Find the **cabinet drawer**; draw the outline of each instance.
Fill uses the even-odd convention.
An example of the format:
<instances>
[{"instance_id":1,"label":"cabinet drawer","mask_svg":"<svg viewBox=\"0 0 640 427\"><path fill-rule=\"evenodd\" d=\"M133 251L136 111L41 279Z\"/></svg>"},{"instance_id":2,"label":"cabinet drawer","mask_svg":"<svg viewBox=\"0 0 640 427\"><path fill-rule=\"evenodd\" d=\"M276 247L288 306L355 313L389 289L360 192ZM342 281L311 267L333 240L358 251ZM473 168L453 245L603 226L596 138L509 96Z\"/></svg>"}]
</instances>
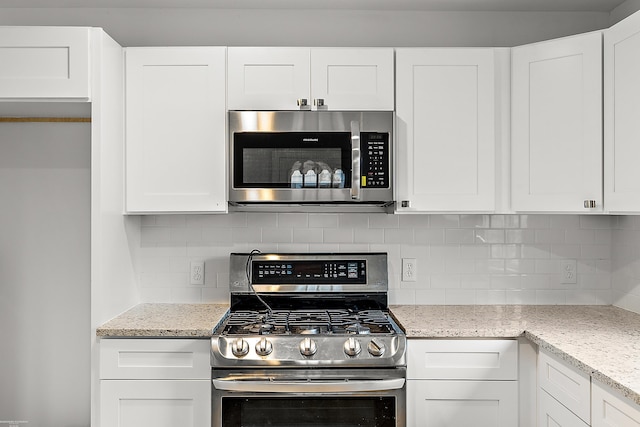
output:
<instances>
[{"instance_id":1,"label":"cabinet drawer","mask_svg":"<svg viewBox=\"0 0 640 427\"><path fill-rule=\"evenodd\" d=\"M210 340L170 339L101 339L100 344L100 379L210 379Z\"/></svg>"},{"instance_id":2,"label":"cabinet drawer","mask_svg":"<svg viewBox=\"0 0 640 427\"><path fill-rule=\"evenodd\" d=\"M407 385L407 427L509 427L518 425L518 384L514 381L454 381L432 380L408 380Z\"/></svg>"},{"instance_id":3,"label":"cabinet drawer","mask_svg":"<svg viewBox=\"0 0 640 427\"><path fill-rule=\"evenodd\" d=\"M586 423L560 403L552 397L545 391L541 389L538 389L538 427L589 427Z\"/></svg>"},{"instance_id":4,"label":"cabinet drawer","mask_svg":"<svg viewBox=\"0 0 640 427\"><path fill-rule=\"evenodd\" d=\"M90 29L77 27L2 27L0 31L0 98L70 98L88 100L90 96L90 87L89 72L90 58L89 51Z\"/></svg>"},{"instance_id":5,"label":"cabinet drawer","mask_svg":"<svg viewBox=\"0 0 640 427\"><path fill-rule=\"evenodd\" d=\"M516 340L409 340L407 356L408 367L407 374L409 379L444 379L517 380L517 370L518 348Z\"/></svg>"},{"instance_id":6,"label":"cabinet drawer","mask_svg":"<svg viewBox=\"0 0 640 427\"><path fill-rule=\"evenodd\" d=\"M640 427L640 406L622 397L617 396L613 394L611 389L599 383L592 382L592 427Z\"/></svg>"},{"instance_id":7,"label":"cabinet drawer","mask_svg":"<svg viewBox=\"0 0 640 427\"><path fill-rule=\"evenodd\" d=\"M541 351L538 357L538 385L588 424L590 423L590 376L555 359L549 355Z\"/></svg>"}]
</instances>

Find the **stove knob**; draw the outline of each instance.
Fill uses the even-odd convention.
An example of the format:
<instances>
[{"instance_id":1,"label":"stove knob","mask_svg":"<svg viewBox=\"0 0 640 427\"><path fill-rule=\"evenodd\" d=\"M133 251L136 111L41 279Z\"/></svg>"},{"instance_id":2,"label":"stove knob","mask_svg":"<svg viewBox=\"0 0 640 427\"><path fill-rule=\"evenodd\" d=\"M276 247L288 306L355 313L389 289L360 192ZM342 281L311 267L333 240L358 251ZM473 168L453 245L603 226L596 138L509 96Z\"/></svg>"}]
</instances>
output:
<instances>
[{"instance_id":1,"label":"stove knob","mask_svg":"<svg viewBox=\"0 0 640 427\"><path fill-rule=\"evenodd\" d=\"M273 350L273 347L271 342L264 337L263 337L256 343L255 347L256 353L261 356L266 356L270 354Z\"/></svg>"},{"instance_id":2,"label":"stove knob","mask_svg":"<svg viewBox=\"0 0 640 427\"><path fill-rule=\"evenodd\" d=\"M243 339L239 338L233 342L232 347L232 353L237 357L241 357L247 355L249 351L249 346L247 342Z\"/></svg>"},{"instance_id":3,"label":"stove knob","mask_svg":"<svg viewBox=\"0 0 640 427\"><path fill-rule=\"evenodd\" d=\"M368 350L371 355L375 357L379 357L383 355L386 349L384 344L380 342L376 339L374 338L369 342L368 346Z\"/></svg>"},{"instance_id":4,"label":"stove knob","mask_svg":"<svg viewBox=\"0 0 640 427\"><path fill-rule=\"evenodd\" d=\"M300 353L305 356L311 356L315 354L317 350L317 347L315 341L314 341L310 338L305 338L300 342L299 349L300 349Z\"/></svg>"},{"instance_id":5,"label":"stove knob","mask_svg":"<svg viewBox=\"0 0 640 427\"><path fill-rule=\"evenodd\" d=\"M351 357L357 356L360 353L361 349L360 343L354 338L353 339L352 337L347 339L344 344L344 353Z\"/></svg>"}]
</instances>

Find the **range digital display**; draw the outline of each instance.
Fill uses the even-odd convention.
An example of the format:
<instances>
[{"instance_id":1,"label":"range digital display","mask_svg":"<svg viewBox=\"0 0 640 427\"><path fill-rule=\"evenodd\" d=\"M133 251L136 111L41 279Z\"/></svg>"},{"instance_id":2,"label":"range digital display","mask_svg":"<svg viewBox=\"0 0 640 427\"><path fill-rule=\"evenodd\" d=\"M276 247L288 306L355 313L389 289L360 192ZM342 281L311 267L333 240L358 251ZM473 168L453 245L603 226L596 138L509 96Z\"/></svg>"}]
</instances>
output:
<instances>
[{"instance_id":1,"label":"range digital display","mask_svg":"<svg viewBox=\"0 0 640 427\"><path fill-rule=\"evenodd\" d=\"M252 266L252 283L257 284L350 284L366 284L366 260L345 260L343 261L253 261Z\"/></svg>"}]
</instances>

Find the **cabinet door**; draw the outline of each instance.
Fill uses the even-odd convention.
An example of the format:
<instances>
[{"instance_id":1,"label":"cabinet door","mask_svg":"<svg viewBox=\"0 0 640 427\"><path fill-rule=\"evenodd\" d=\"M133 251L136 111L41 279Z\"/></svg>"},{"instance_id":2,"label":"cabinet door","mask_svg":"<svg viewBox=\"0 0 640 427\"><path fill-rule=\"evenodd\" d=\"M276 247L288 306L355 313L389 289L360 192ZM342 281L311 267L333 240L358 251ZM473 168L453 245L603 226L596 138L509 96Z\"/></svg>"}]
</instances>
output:
<instances>
[{"instance_id":1,"label":"cabinet door","mask_svg":"<svg viewBox=\"0 0 640 427\"><path fill-rule=\"evenodd\" d=\"M226 172L225 48L130 48L126 50L126 208L129 213L164 212L226 212Z\"/></svg>"},{"instance_id":2,"label":"cabinet door","mask_svg":"<svg viewBox=\"0 0 640 427\"><path fill-rule=\"evenodd\" d=\"M228 52L228 110L294 110L301 109L296 102L300 99L305 99L310 103L310 48L295 48L235 47L229 47Z\"/></svg>"},{"instance_id":3,"label":"cabinet door","mask_svg":"<svg viewBox=\"0 0 640 427\"><path fill-rule=\"evenodd\" d=\"M637 161L640 157L640 122L637 115L640 110L640 38L640 12L635 14L606 30L604 34L604 42L605 150L605 199L607 210L613 212L640 212L640 169Z\"/></svg>"},{"instance_id":4,"label":"cabinet door","mask_svg":"<svg viewBox=\"0 0 640 427\"><path fill-rule=\"evenodd\" d=\"M512 427L518 425L518 383L514 381L450 381L428 380L408 380L407 385L407 427L414 427Z\"/></svg>"},{"instance_id":5,"label":"cabinet door","mask_svg":"<svg viewBox=\"0 0 640 427\"><path fill-rule=\"evenodd\" d=\"M161 380L138 381L128 380L102 380L100 384L100 410L101 426L110 427L173 427L177 426L192 427L211 426L210 380L179 381Z\"/></svg>"},{"instance_id":6,"label":"cabinet door","mask_svg":"<svg viewBox=\"0 0 640 427\"><path fill-rule=\"evenodd\" d=\"M379 110L394 111L394 53L392 48L313 48L311 52L311 90L313 108L346 111ZM322 100L322 107L316 100Z\"/></svg>"},{"instance_id":7,"label":"cabinet door","mask_svg":"<svg viewBox=\"0 0 640 427\"><path fill-rule=\"evenodd\" d=\"M577 416L542 389L538 389L538 427L588 427L588 425Z\"/></svg>"},{"instance_id":8,"label":"cabinet door","mask_svg":"<svg viewBox=\"0 0 640 427\"><path fill-rule=\"evenodd\" d=\"M592 386L592 427L640 427L640 405L618 395L614 395L613 390L599 383L594 382Z\"/></svg>"},{"instance_id":9,"label":"cabinet door","mask_svg":"<svg viewBox=\"0 0 640 427\"><path fill-rule=\"evenodd\" d=\"M89 63L89 28L69 27L0 27L0 98L70 98L88 100L90 96Z\"/></svg>"},{"instance_id":10,"label":"cabinet door","mask_svg":"<svg viewBox=\"0 0 640 427\"><path fill-rule=\"evenodd\" d=\"M492 49L435 49L398 49L396 53L397 127L397 175L398 212L472 211L489 212L495 210L495 194L494 53Z\"/></svg>"},{"instance_id":11,"label":"cabinet door","mask_svg":"<svg viewBox=\"0 0 640 427\"><path fill-rule=\"evenodd\" d=\"M515 211L602 212L602 34L597 32L577 36L517 47L512 50L512 207ZM595 208L585 207L585 201L595 202Z\"/></svg>"}]
</instances>

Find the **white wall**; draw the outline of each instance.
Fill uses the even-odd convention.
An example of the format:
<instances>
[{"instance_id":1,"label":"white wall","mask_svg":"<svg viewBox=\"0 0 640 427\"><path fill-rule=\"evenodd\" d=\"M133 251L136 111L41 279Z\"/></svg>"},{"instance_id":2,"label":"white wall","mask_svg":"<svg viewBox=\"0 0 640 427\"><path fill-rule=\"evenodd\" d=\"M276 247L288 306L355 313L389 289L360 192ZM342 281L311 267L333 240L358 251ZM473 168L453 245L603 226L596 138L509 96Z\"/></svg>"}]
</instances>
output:
<instances>
[{"instance_id":1,"label":"white wall","mask_svg":"<svg viewBox=\"0 0 640 427\"><path fill-rule=\"evenodd\" d=\"M627 0L612 11L610 15L610 25L613 25L623 19L636 12L640 10L640 0Z\"/></svg>"},{"instance_id":2,"label":"white wall","mask_svg":"<svg viewBox=\"0 0 640 427\"><path fill-rule=\"evenodd\" d=\"M3 8L0 14L0 25L73 25L101 27L123 46L206 45L355 46L511 46L605 28L609 25L609 14L605 12L462 12L330 10L268 10L184 9L174 8L132 9L59 8L55 9Z\"/></svg>"},{"instance_id":3,"label":"white wall","mask_svg":"<svg viewBox=\"0 0 640 427\"><path fill-rule=\"evenodd\" d=\"M611 304L611 218L606 216L546 215L456 215L274 214L236 213L216 216L150 216L142 218L140 262L140 288L142 301L151 302L223 302L228 300L228 284L229 252L252 250L289 252L380 251L389 252L391 303L403 304ZM578 284L560 284L560 261L564 259L576 259L578 263ZM401 282L401 257L417 258L418 282ZM205 260L205 286L189 285L189 263L198 260Z\"/></svg>"},{"instance_id":4,"label":"white wall","mask_svg":"<svg viewBox=\"0 0 640 427\"><path fill-rule=\"evenodd\" d=\"M90 125L83 123L63 124L37 123L0 123L0 420L26 421L33 426L80 426L89 424L90 372L90 189Z\"/></svg>"}]
</instances>

